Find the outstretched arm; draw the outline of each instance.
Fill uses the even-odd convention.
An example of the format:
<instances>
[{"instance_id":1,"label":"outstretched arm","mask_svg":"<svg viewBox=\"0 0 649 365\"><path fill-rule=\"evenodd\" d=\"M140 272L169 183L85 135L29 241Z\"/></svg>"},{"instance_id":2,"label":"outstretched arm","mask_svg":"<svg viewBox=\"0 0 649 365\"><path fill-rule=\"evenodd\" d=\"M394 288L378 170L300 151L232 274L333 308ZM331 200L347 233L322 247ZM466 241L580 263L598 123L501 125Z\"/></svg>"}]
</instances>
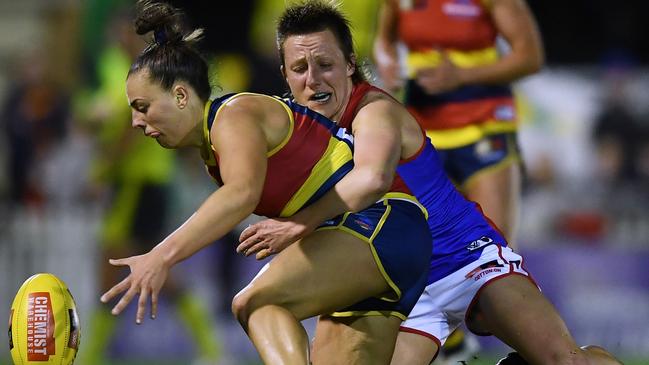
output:
<instances>
[{"instance_id":1,"label":"outstretched arm","mask_svg":"<svg viewBox=\"0 0 649 365\"><path fill-rule=\"evenodd\" d=\"M120 314L135 296L139 295L136 323L142 323L148 299L151 298L151 317L155 317L157 311L158 295L172 266L190 256L231 230L241 221L251 214L259 201L263 187L266 170L267 139L258 119L263 117L251 111L256 110L243 100L238 100L222 108L212 128L211 134L213 143L219 156L220 173L224 183L222 187L208 197L196 212L181 226L146 254L118 260L111 260L110 263L117 266L130 266L131 272L128 277L105 293L101 298L102 302L107 302L121 293L126 292L112 310L113 315Z\"/></svg>"}]
</instances>

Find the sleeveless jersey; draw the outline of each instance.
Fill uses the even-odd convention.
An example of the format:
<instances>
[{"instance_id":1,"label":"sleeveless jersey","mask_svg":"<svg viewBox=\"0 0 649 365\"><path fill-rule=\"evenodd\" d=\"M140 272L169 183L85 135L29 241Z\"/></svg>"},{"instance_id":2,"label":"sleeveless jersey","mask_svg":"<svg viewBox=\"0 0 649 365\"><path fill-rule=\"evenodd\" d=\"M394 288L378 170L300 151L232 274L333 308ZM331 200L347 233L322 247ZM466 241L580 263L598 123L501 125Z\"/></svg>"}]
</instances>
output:
<instances>
[{"instance_id":1,"label":"sleeveless jersey","mask_svg":"<svg viewBox=\"0 0 649 365\"><path fill-rule=\"evenodd\" d=\"M433 240L433 247L428 284L443 278L479 258L483 247L489 244L507 245L506 240L491 221L485 216L477 203L467 200L457 190L444 171L436 151L427 137L420 150L414 155L405 160L401 160L397 168L397 177L427 210L429 227ZM354 86L351 97L339 125L351 131L352 123L360 102L366 94L373 91L382 93L389 96L386 92L367 83L361 83Z\"/></svg>"},{"instance_id":2,"label":"sleeveless jersey","mask_svg":"<svg viewBox=\"0 0 649 365\"><path fill-rule=\"evenodd\" d=\"M398 28L399 37L408 48L407 62L408 76L405 98L405 104L426 131L438 148L453 148L472 143L489 134L512 132L516 130L516 120L513 96L509 85L467 85L448 92L432 95L426 93L413 80L418 69L438 66L442 57L440 51L444 52L456 67L474 67L495 63L500 57L496 47L497 30L491 18L486 4L488 0L414 0L412 1L400 1Z\"/></svg>"},{"instance_id":3,"label":"sleeveless jersey","mask_svg":"<svg viewBox=\"0 0 649 365\"><path fill-rule=\"evenodd\" d=\"M253 213L269 217L287 217L293 215L300 209L318 199L353 168L352 146L352 137L333 122L319 114L291 101L265 95L261 95L272 99L283 105L290 119L289 132L282 143L267 154L268 158L267 170L261 200ZM210 102L206 105L204 121L204 138L208 143L201 153L209 173L218 183L222 184L218 164L218 157L210 141L209 131L221 107L228 101L242 95L260 95L262 94L241 93L226 95Z\"/></svg>"},{"instance_id":4,"label":"sleeveless jersey","mask_svg":"<svg viewBox=\"0 0 649 365\"><path fill-rule=\"evenodd\" d=\"M337 122L339 126L352 133L352 123L356 114L358 106L366 94L371 91L378 91L386 95L394 100L391 96L381 89L373 86L366 82L362 82L354 85L352 91L349 101L344 111L340 121ZM398 193L404 196L416 198L410 189L401 177L397 170L390 191Z\"/></svg>"}]
</instances>

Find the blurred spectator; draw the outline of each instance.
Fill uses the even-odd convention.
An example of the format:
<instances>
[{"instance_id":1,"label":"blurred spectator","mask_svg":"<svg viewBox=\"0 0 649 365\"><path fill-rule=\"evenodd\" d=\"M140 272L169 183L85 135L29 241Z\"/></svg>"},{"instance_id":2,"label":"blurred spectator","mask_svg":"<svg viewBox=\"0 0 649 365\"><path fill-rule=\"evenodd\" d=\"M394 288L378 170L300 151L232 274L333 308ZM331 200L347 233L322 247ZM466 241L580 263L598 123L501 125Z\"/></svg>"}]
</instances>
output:
<instances>
[{"instance_id":1,"label":"blurred spectator","mask_svg":"<svg viewBox=\"0 0 649 365\"><path fill-rule=\"evenodd\" d=\"M33 205L43 205L45 198L37 168L41 160L45 159L65 136L70 115L69 99L66 93L51 80L46 57L42 52L34 50L21 56L16 62L17 70L11 74L16 77L11 83L7 96L2 106L0 122L7 141L7 165L9 182L9 195L11 202L18 204Z\"/></svg>"},{"instance_id":2,"label":"blurred spectator","mask_svg":"<svg viewBox=\"0 0 649 365\"><path fill-rule=\"evenodd\" d=\"M633 92L632 84L638 71L632 58L627 57L625 53L616 52L606 59L601 107L595 119L592 136L595 149L596 184L600 188L594 191L594 197L599 203L597 209L590 212L590 219L599 217L602 224L599 230L590 230L585 233L598 233L597 238L607 238L625 243L645 240L649 226L649 218L644 208L649 200L649 191L646 187L647 179L647 168L649 157L648 126L644 125L640 115L634 110L629 98ZM566 233L575 233L574 228ZM584 236L582 230L577 232ZM564 224L563 228L571 227ZM590 228L597 227L590 224ZM579 218L586 217L582 214ZM593 219L589 223L597 221Z\"/></svg>"},{"instance_id":3,"label":"blurred spectator","mask_svg":"<svg viewBox=\"0 0 649 365\"><path fill-rule=\"evenodd\" d=\"M645 121L637 135L638 144L636 150L634 161L634 169L636 172L639 184L644 187L644 192L649 193L649 172L649 121Z\"/></svg>"},{"instance_id":4,"label":"blurred spectator","mask_svg":"<svg viewBox=\"0 0 649 365\"><path fill-rule=\"evenodd\" d=\"M627 99L629 82L631 77L631 65L626 63L622 64L618 61L606 68L602 105L595 121L593 135L594 144L596 148L597 168L598 178L607 184L616 184L622 182L630 183L638 177L634 162L639 141L640 124L630 108Z\"/></svg>"}]
</instances>

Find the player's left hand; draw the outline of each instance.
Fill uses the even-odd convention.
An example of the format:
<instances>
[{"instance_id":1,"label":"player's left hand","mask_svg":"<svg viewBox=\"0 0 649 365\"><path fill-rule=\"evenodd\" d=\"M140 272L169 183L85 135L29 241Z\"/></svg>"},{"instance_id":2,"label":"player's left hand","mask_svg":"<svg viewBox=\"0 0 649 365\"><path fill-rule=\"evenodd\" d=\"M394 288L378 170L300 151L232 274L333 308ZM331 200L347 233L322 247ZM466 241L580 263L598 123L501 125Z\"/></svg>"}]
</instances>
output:
<instances>
[{"instance_id":1,"label":"player's left hand","mask_svg":"<svg viewBox=\"0 0 649 365\"><path fill-rule=\"evenodd\" d=\"M131 273L126 278L102 295L100 299L105 304L121 293L125 293L111 311L112 315L117 315L121 313L136 295L139 295L136 317L136 324L142 323L146 310L147 302L151 297L151 318L154 320L157 314L158 300L159 293L168 275L169 268L157 251L154 249L148 253L143 255L119 259L110 259L109 263L114 266L130 266Z\"/></svg>"},{"instance_id":2,"label":"player's left hand","mask_svg":"<svg viewBox=\"0 0 649 365\"><path fill-rule=\"evenodd\" d=\"M306 227L302 225L292 221L281 219L266 219L248 227L241 233L236 251L248 256L254 253L257 260L261 260L271 255L276 254L306 235Z\"/></svg>"},{"instance_id":3,"label":"player's left hand","mask_svg":"<svg viewBox=\"0 0 649 365\"><path fill-rule=\"evenodd\" d=\"M437 67L420 69L416 74L416 83L428 94L437 94L454 90L461 86L461 82L459 74L459 70L450 60L447 53L443 51L440 51L441 59L440 63Z\"/></svg>"}]
</instances>

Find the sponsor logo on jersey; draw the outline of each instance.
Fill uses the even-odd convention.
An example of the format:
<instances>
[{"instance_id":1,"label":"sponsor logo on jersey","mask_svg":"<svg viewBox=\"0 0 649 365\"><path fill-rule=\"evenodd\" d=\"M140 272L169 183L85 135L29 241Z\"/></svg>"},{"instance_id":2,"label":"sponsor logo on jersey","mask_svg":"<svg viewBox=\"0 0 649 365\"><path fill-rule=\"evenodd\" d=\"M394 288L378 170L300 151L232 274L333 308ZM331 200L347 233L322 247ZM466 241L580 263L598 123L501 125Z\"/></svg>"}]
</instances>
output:
<instances>
[{"instance_id":1,"label":"sponsor logo on jersey","mask_svg":"<svg viewBox=\"0 0 649 365\"><path fill-rule=\"evenodd\" d=\"M515 112L513 106L509 105L501 105L497 107L496 107L494 111L494 115L495 119L502 121L511 121L515 119Z\"/></svg>"},{"instance_id":2,"label":"sponsor logo on jersey","mask_svg":"<svg viewBox=\"0 0 649 365\"><path fill-rule=\"evenodd\" d=\"M337 138L348 142L353 145L354 139L353 135L349 134L345 128L339 128L336 132L336 134L335 134Z\"/></svg>"},{"instance_id":3,"label":"sponsor logo on jersey","mask_svg":"<svg viewBox=\"0 0 649 365\"><path fill-rule=\"evenodd\" d=\"M507 152L505 144L503 140L499 139L493 139L485 138L475 143L474 150L475 156L479 159L481 163L490 163L504 158Z\"/></svg>"},{"instance_id":4,"label":"sponsor logo on jersey","mask_svg":"<svg viewBox=\"0 0 649 365\"><path fill-rule=\"evenodd\" d=\"M479 239L473 241L467 245L467 249L470 251L476 250L486 245L490 244L494 242L490 237L484 236Z\"/></svg>"},{"instance_id":5,"label":"sponsor logo on jersey","mask_svg":"<svg viewBox=\"0 0 649 365\"><path fill-rule=\"evenodd\" d=\"M454 1L443 4L442 9L443 13L449 16L453 17L472 18L480 16L483 10L478 5L474 4L469 0L454 0Z\"/></svg>"},{"instance_id":6,"label":"sponsor logo on jersey","mask_svg":"<svg viewBox=\"0 0 649 365\"><path fill-rule=\"evenodd\" d=\"M373 229L373 226L367 222L360 218L355 218L354 221L359 227L365 230L369 231Z\"/></svg>"},{"instance_id":7,"label":"sponsor logo on jersey","mask_svg":"<svg viewBox=\"0 0 649 365\"><path fill-rule=\"evenodd\" d=\"M51 301L49 292L33 292L28 295L27 312L27 355L28 361L48 361L49 357L55 354L55 324Z\"/></svg>"},{"instance_id":8,"label":"sponsor logo on jersey","mask_svg":"<svg viewBox=\"0 0 649 365\"><path fill-rule=\"evenodd\" d=\"M477 281L481 279L485 276L492 273L499 273L503 272L503 268L492 268L488 269L481 271L474 276L474 280Z\"/></svg>"},{"instance_id":9,"label":"sponsor logo on jersey","mask_svg":"<svg viewBox=\"0 0 649 365\"><path fill-rule=\"evenodd\" d=\"M465 276L467 279L472 278L476 281L491 273L497 272L499 273L503 271L504 265L495 260L488 262L483 264L467 273Z\"/></svg>"}]
</instances>

